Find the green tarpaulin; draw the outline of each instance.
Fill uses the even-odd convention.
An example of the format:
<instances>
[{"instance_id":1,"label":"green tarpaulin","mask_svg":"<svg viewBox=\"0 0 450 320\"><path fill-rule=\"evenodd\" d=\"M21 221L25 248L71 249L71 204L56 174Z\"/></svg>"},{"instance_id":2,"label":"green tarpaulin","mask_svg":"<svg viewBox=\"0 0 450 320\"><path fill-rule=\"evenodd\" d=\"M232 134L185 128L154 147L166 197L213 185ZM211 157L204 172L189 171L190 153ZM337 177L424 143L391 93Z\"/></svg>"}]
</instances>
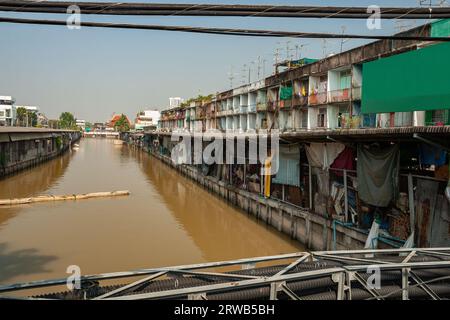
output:
<instances>
[{"instance_id":1,"label":"green tarpaulin","mask_svg":"<svg viewBox=\"0 0 450 320\"><path fill-rule=\"evenodd\" d=\"M377 113L400 112L446 109L450 109L450 43L441 43L435 45L366 63L363 66L362 106L361 113Z\"/></svg>"},{"instance_id":2,"label":"green tarpaulin","mask_svg":"<svg viewBox=\"0 0 450 320\"><path fill-rule=\"evenodd\" d=\"M280 100L290 100L292 97L292 87L281 87L280 92Z\"/></svg>"},{"instance_id":3,"label":"green tarpaulin","mask_svg":"<svg viewBox=\"0 0 450 320\"><path fill-rule=\"evenodd\" d=\"M431 36L434 37L446 37L450 36L450 19L446 19L444 20L440 20L433 23L432 22L431 32Z\"/></svg>"}]
</instances>

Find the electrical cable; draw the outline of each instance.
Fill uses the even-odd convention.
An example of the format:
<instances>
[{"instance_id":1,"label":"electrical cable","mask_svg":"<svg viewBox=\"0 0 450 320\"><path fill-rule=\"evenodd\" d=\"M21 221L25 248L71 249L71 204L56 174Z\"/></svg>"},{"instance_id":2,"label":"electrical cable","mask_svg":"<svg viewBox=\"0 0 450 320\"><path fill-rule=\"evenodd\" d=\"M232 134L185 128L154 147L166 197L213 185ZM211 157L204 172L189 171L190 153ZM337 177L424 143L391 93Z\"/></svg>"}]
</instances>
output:
<instances>
[{"instance_id":1,"label":"electrical cable","mask_svg":"<svg viewBox=\"0 0 450 320\"><path fill-rule=\"evenodd\" d=\"M374 35L341 34L323 33L294 32L251 29L240 29L218 28L202 27L180 26L154 25L119 23L91 22L82 21L79 25L83 27L114 28L121 29L133 29L148 30L171 31L211 34L241 36L268 37L310 38L315 39L333 38L334 39L361 39L390 40L408 40L421 41L444 42L450 42L450 37L430 37L416 36L396 35L392 36ZM48 25L71 26L66 21L60 20L51 20L31 19L0 17L0 23L32 24L35 25Z\"/></svg>"}]
</instances>

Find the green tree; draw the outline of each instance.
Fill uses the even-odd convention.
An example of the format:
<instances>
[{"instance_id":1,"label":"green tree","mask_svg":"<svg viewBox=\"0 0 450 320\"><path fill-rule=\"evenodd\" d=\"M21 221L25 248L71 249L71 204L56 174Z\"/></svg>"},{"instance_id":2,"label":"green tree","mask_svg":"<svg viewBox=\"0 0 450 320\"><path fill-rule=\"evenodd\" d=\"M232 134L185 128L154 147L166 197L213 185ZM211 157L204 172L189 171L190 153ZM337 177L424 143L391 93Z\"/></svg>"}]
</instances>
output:
<instances>
[{"instance_id":1,"label":"green tree","mask_svg":"<svg viewBox=\"0 0 450 320\"><path fill-rule=\"evenodd\" d=\"M59 125L61 129L76 129L76 122L75 118L72 113L68 112L64 112L60 115L59 120Z\"/></svg>"},{"instance_id":2,"label":"green tree","mask_svg":"<svg viewBox=\"0 0 450 320\"><path fill-rule=\"evenodd\" d=\"M129 122L127 118L123 113L121 116L116 122L114 126L115 130L121 132L126 132L130 130L130 126Z\"/></svg>"},{"instance_id":3,"label":"green tree","mask_svg":"<svg viewBox=\"0 0 450 320\"><path fill-rule=\"evenodd\" d=\"M22 107L18 107L16 110L17 125L20 126L24 126L24 125L26 118L27 114L27 110L26 109Z\"/></svg>"},{"instance_id":4,"label":"green tree","mask_svg":"<svg viewBox=\"0 0 450 320\"><path fill-rule=\"evenodd\" d=\"M35 127L37 124L37 114L35 112L31 111L27 111L26 116L26 120L28 121L27 126L30 126Z\"/></svg>"}]
</instances>

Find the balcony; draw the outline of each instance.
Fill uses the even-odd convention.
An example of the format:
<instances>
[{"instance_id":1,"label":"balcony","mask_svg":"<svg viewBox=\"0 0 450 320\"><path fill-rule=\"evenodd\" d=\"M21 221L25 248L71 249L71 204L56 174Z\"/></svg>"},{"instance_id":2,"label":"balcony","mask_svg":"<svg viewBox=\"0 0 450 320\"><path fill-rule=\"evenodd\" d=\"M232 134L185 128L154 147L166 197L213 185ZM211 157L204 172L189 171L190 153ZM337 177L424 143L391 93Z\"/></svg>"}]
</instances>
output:
<instances>
[{"instance_id":1,"label":"balcony","mask_svg":"<svg viewBox=\"0 0 450 320\"><path fill-rule=\"evenodd\" d=\"M351 89L347 88L348 89L343 89L331 91L329 93L329 102L332 103L337 103L342 102L349 101L351 97L350 98Z\"/></svg>"},{"instance_id":2,"label":"balcony","mask_svg":"<svg viewBox=\"0 0 450 320\"><path fill-rule=\"evenodd\" d=\"M309 95L309 104L311 105L315 105L326 104L327 102L327 92L319 92L321 93L317 93Z\"/></svg>"},{"instance_id":3,"label":"balcony","mask_svg":"<svg viewBox=\"0 0 450 320\"><path fill-rule=\"evenodd\" d=\"M268 101L267 104L267 109L268 111L272 111L272 112L276 110L279 104L278 105L278 101Z\"/></svg>"},{"instance_id":4,"label":"balcony","mask_svg":"<svg viewBox=\"0 0 450 320\"><path fill-rule=\"evenodd\" d=\"M308 103L308 97L306 96L297 95L293 96L293 100L292 103L294 107L302 106L306 106Z\"/></svg>"},{"instance_id":5,"label":"balcony","mask_svg":"<svg viewBox=\"0 0 450 320\"><path fill-rule=\"evenodd\" d=\"M362 91L361 87L354 87L356 88L352 88L352 100L361 100L362 92Z\"/></svg>"},{"instance_id":6,"label":"balcony","mask_svg":"<svg viewBox=\"0 0 450 320\"><path fill-rule=\"evenodd\" d=\"M292 104L292 100L290 99L288 100L281 100L279 101L279 105L281 109L286 109L291 108Z\"/></svg>"},{"instance_id":7,"label":"balcony","mask_svg":"<svg viewBox=\"0 0 450 320\"><path fill-rule=\"evenodd\" d=\"M256 109L258 112L262 111L266 111L267 109L267 103L265 102L259 102L258 104L257 102Z\"/></svg>"}]
</instances>

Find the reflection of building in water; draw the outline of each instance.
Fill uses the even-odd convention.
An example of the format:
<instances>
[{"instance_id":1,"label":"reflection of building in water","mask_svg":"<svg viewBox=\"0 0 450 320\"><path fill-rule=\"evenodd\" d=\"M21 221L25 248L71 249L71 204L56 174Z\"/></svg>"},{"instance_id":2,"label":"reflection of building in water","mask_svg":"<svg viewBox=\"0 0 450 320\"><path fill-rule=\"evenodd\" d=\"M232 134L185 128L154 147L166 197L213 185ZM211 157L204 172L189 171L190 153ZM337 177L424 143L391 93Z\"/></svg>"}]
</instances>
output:
<instances>
[{"instance_id":1,"label":"reflection of building in water","mask_svg":"<svg viewBox=\"0 0 450 320\"><path fill-rule=\"evenodd\" d=\"M259 222L228 205L218 198L162 163L158 160L152 158L136 148L133 155L140 164L141 168L154 186L173 215L188 233L192 239L202 251L207 261L221 260L226 256L233 258L255 256L255 251L260 255L266 255L298 251L303 249L298 242L289 240L289 238L274 231L261 222Z\"/></svg>"},{"instance_id":2,"label":"reflection of building in water","mask_svg":"<svg viewBox=\"0 0 450 320\"><path fill-rule=\"evenodd\" d=\"M23 198L44 193L54 185L64 174L68 167L68 166L73 154L68 153L60 157L49 161L38 166L33 169L24 171L4 179L0 180L0 199L19 198ZM11 207L4 207L0 208L0 230L2 224L14 216L23 209L19 206L15 206Z\"/></svg>"}]
</instances>

